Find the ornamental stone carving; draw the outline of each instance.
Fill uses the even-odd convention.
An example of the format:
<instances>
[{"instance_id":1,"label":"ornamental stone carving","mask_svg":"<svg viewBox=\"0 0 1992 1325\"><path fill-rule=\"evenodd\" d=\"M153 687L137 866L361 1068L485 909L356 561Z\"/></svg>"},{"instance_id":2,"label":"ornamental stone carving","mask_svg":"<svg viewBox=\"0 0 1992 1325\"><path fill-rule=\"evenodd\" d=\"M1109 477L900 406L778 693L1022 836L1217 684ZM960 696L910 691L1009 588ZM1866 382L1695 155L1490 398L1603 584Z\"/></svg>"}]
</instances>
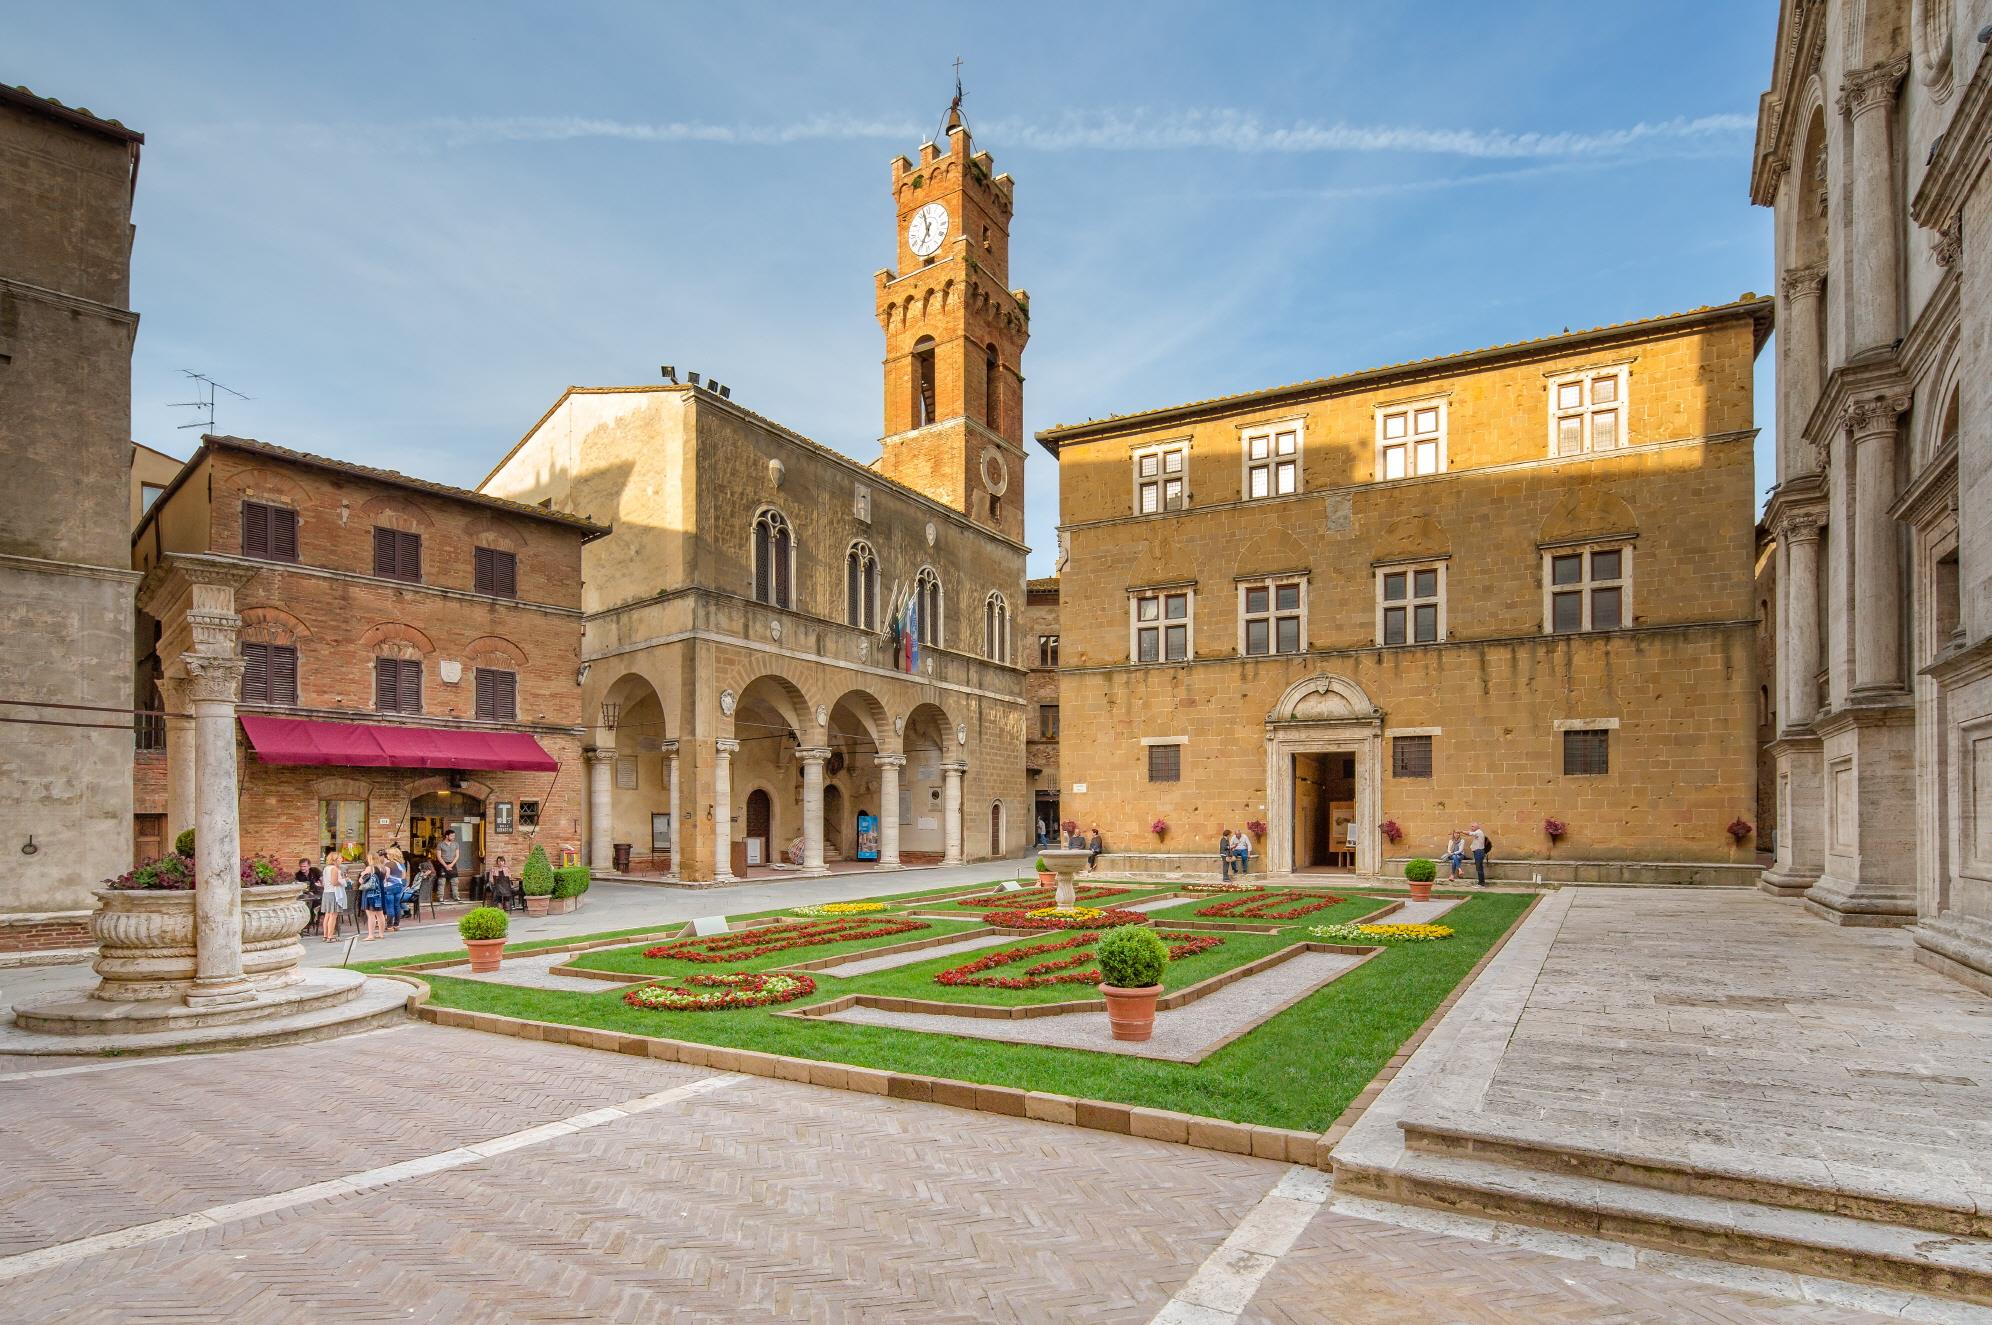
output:
<instances>
[{"instance_id":1,"label":"ornamental stone carving","mask_svg":"<svg viewBox=\"0 0 1992 1325\"><path fill-rule=\"evenodd\" d=\"M1867 69L1849 73L1844 80L1838 103L1839 111L1857 116L1873 109L1890 106L1894 103L1900 84L1907 71L1908 59L1904 56Z\"/></svg>"},{"instance_id":2,"label":"ornamental stone carving","mask_svg":"<svg viewBox=\"0 0 1992 1325\"><path fill-rule=\"evenodd\" d=\"M187 685L191 702L223 702L233 704L238 700L240 680L246 668L246 660L233 655L225 656L189 652L181 655L181 659L189 674Z\"/></svg>"},{"instance_id":3,"label":"ornamental stone carving","mask_svg":"<svg viewBox=\"0 0 1992 1325\"><path fill-rule=\"evenodd\" d=\"M194 892L190 890L102 889L95 892L100 904L89 922L100 952L93 968L101 980L90 997L115 1003L181 997L194 985L196 964ZM299 937L310 911L293 884L241 888L244 978L259 990L280 988L300 981L303 950Z\"/></svg>"},{"instance_id":4,"label":"ornamental stone carving","mask_svg":"<svg viewBox=\"0 0 1992 1325\"><path fill-rule=\"evenodd\" d=\"M1931 242L1931 254L1940 267L1950 267L1956 264L1961 255L1962 233L1962 217L1961 212L1954 212L1949 220L1938 228Z\"/></svg>"},{"instance_id":5,"label":"ornamental stone carving","mask_svg":"<svg viewBox=\"0 0 1992 1325\"><path fill-rule=\"evenodd\" d=\"M1844 421L1848 437L1857 438L1895 430L1897 418L1909 408L1911 401L1910 396L1885 393L1878 393L1872 396L1854 399L1847 407Z\"/></svg>"},{"instance_id":6,"label":"ornamental stone carving","mask_svg":"<svg viewBox=\"0 0 1992 1325\"><path fill-rule=\"evenodd\" d=\"M737 703L737 699L733 691L727 689L722 691L718 701L722 714L729 717L733 715Z\"/></svg>"},{"instance_id":7,"label":"ornamental stone carving","mask_svg":"<svg viewBox=\"0 0 1992 1325\"><path fill-rule=\"evenodd\" d=\"M828 708L820 703L815 710L815 718L818 725L821 726L827 725L829 714Z\"/></svg>"},{"instance_id":8,"label":"ornamental stone carving","mask_svg":"<svg viewBox=\"0 0 1992 1325\"><path fill-rule=\"evenodd\" d=\"M1822 263L1809 266L1792 268L1786 271L1781 278L1781 290L1787 301L1819 296L1823 290L1826 278L1826 266Z\"/></svg>"}]
</instances>

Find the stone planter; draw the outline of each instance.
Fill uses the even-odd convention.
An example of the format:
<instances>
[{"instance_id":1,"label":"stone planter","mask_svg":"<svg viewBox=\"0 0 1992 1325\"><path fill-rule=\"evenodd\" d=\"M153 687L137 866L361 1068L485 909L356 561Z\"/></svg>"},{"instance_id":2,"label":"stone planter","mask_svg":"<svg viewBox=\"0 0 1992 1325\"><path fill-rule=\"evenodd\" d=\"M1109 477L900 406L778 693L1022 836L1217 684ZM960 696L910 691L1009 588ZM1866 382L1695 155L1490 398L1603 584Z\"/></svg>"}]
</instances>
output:
<instances>
[{"instance_id":1,"label":"stone planter","mask_svg":"<svg viewBox=\"0 0 1992 1325\"><path fill-rule=\"evenodd\" d=\"M1156 1012L1156 1002L1162 988L1160 984L1134 988L1121 988L1102 984L1099 988L1106 1002L1112 1038L1123 1041L1145 1041L1151 1038Z\"/></svg>"},{"instance_id":2,"label":"stone planter","mask_svg":"<svg viewBox=\"0 0 1992 1325\"><path fill-rule=\"evenodd\" d=\"M577 911L581 905L581 899L578 895L572 897L551 899L549 914L559 915Z\"/></svg>"},{"instance_id":3,"label":"stone planter","mask_svg":"<svg viewBox=\"0 0 1992 1325\"><path fill-rule=\"evenodd\" d=\"M180 998L193 986L196 971L194 893L190 890L99 889L90 927L100 952L93 968L101 979L91 998L116 1002ZM310 915L297 884L287 883L241 889L243 968L246 979L260 990L272 990L298 983L304 950L298 938Z\"/></svg>"},{"instance_id":4,"label":"stone planter","mask_svg":"<svg viewBox=\"0 0 1992 1325\"><path fill-rule=\"evenodd\" d=\"M535 895L527 894L524 899L529 917L543 917L549 914L553 901L551 895Z\"/></svg>"},{"instance_id":5,"label":"stone planter","mask_svg":"<svg viewBox=\"0 0 1992 1325\"><path fill-rule=\"evenodd\" d=\"M1407 881L1411 900L1417 902L1425 902L1431 899L1434 883L1426 882Z\"/></svg>"},{"instance_id":6,"label":"stone planter","mask_svg":"<svg viewBox=\"0 0 1992 1325\"><path fill-rule=\"evenodd\" d=\"M465 940L472 973L484 973L495 972L500 969L502 954L507 938Z\"/></svg>"}]
</instances>

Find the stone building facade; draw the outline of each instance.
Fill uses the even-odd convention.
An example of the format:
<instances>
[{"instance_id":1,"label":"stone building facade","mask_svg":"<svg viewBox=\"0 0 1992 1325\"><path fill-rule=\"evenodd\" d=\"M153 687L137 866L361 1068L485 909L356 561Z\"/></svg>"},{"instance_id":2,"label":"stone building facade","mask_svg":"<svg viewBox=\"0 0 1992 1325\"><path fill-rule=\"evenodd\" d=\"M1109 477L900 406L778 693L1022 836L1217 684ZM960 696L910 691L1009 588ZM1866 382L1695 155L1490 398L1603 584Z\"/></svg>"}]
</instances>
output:
<instances>
[{"instance_id":1,"label":"stone building facade","mask_svg":"<svg viewBox=\"0 0 1992 1325\"><path fill-rule=\"evenodd\" d=\"M1060 808L1059 586L1057 576L1029 579L1021 622L1020 642L1029 670L1026 680L1026 770L1030 779L1034 828L1041 824L1049 840L1060 840L1059 826L1063 818Z\"/></svg>"},{"instance_id":2,"label":"stone building facade","mask_svg":"<svg viewBox=\"0 0 1992 1325\"><path fill-rule=\"evenodd\" d=\"M1992 64L1982 32L1992 15L1981 0L1783 0L1770 86L1760 103L1752 201L1774 209L1780 305L1778 482L1765 515L1779 542L1778 854L1763 884L1842 924L1911 925L1919 961L1992 990L1992 323Z\"/></svg>"},{"instance_id":3,"label":"stone building facade","mask_svg":"<svg viewBox=\"0 0 1992 1325\"><path fill-rule=\"evenodd\" d=\"M1119 868L1213 869L1220 830L1251 828L1271 872L1325 868L1376 874L1407 855L1441 852L1449 829L1483 823L1508 867L1558 877L1707 880L1746 877L1752 855L1726 828L1755 809L1756 707L1752 363L1771 329L1771 301L1748 295L1729 305L1048 430L1037 436L1061 464L1061 741L1066 817L1100 827ZM1552 817L1568 828L1559 842L1544 833Z\"/></svg>"},{"instance_id":4,"label":"stone building facade","mask_svg":"<svg viewBox=\"0 0 1992 1325\"><path fill-rule=\"evenodd\" d=\"M32 644L0 651L0 698L8 701L0 727L0 918L88 910L94 885L130 866L132 722L128 674L134 580L126 555L131 356L139 318L130 309L131 210L143 136L117 123L11 87L0 86L0 450L9 462L9 486L0 527L0 611L12 640Z\"/></svg>"},{"instance_id":5,"label":"stone building facade","mask_svg":"<svg viewBox=\"0 0 1992 1325\"><path fill-rule=\"evenodd\" d=\"M787 864L816 875L840 860L875 861L879 868L1011 856L1029 844L1033 810L1025 769L1025 666L1018 617L1023 607L1021 380L1024 296L1003 290L1012 189L955 119L945 153L932 143L891 166L904 274L880 273L877 315L886 339L884 456L868 467L754 413L707 383L568 389L480 485L482 492L580 514L612 529L584 552L584 703L590 730L590 862L708 882ZM891 622L909 598L917 609L918 660L892 648Z\"/></svg>"},{"instance_id":6,"label":"stone building facade","mask_svg":"<svg viewBox=\"0 0 1992 1325\"><path fill-rule=\"evenodd\" d=\"M199 629L231 631L243 666L233 752L239 766L241 850L290 862L348 844L427 851L448 828L457 829L468 873L502 853L515 873L534 841L556 858L579 849L584 785L580 684L582 544L601 530L576 517L241 438L210 436L141 518L129 541L130 565L141 575L139 633L153 643L140 659L135 685L165 711L164 841L193 824L198 758L193 748L188 645Z\"/></svg>"}]
</instances>

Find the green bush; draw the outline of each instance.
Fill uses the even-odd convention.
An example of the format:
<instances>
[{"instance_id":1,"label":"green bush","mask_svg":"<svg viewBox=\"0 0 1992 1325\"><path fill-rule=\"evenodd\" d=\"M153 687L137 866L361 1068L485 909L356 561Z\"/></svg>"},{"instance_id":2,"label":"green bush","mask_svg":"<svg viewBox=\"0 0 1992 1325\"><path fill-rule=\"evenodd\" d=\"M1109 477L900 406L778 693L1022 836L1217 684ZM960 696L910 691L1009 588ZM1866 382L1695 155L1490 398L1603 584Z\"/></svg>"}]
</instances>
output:
<instances>
[{"instance_id":1,"label":"green bush","mask_svg":"<svg viewBox=\"0 0 1992 1325\"><path fill-rule=\"evenodd\" d=\"M176 836L173 849L176 854L190 858L195 856L195 831L190 828L182 831Z\"/></svg>"},{"instance_id":2,"label":"green bush","mask_svg":"<svg viewBox=\"0 0 1992 1325\"><path fill-rule=\"evenodd\" d=\"M1038 856L1035 862L1035 868L1038 873L1047 873L1051 872L1050 868L1042 856Z\"/></svg>"},{"instance_id":3,"label":"green bush","mask_svg":"<svg viewBox=\"0 0 1992 1325\"><path fill-rule=\"evenodd\" d=\"M1406 880L1414 883L1431 883L1436 878L1437 866L1431 859L1415 858L1408 861L1403 869Z\"/></svg>"},{"instance_id":4,"label":"green bush","mask_svg":"<svg viewBox=\"0 0 1992 1325\"><path fill-rule=\"evenodd\" d=\"M1143 988L1160 983L1169 959L1167 945L1150 927L1129 925L1108 930L1100 939L1096 949L1096 957L1101 971L1103 984L1118 988Z\"/></svg>"},{"instance_id":5,"label":"green bush","mask_svg":"<svg viewBox=\"0 0 1992 1325\"><path fill-rule=\"evenodd\" d=\"M494 907L478 907L465 914L458 922L460 936L467 941L505 938L508 932L509 922L506 912Z\"/></svg>"},{"instance_id":6,"label":"green bush","mask_svg":"<svg viewBox=\"0 0 1992 1325\"><path fill-rule=\"evenodd\" d=\"M521 872L521 887L525 896L550 896L554 894L555 882L553 870L544 847L536 844L531 850Z\"/></svg>"},{"instance_id":7,"label":"green bush","mask_svg":"<svg viewBox=\"0 0 1992 1325\"><path fill-rule=\"evenodd\" d=\"M590 886L591 876L588 867L583 865L562 866L554 870L554 884L552 896L557 899L577 897L586 892Z\"/></svg>"}]
</instances>

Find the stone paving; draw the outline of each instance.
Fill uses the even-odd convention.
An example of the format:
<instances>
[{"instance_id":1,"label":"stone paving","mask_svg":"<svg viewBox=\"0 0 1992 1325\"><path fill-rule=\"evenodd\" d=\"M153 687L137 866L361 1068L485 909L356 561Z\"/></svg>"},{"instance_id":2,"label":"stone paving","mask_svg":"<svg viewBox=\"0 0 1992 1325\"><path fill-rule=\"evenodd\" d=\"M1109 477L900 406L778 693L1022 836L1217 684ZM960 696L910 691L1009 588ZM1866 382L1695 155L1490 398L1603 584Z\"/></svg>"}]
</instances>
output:
<instances>
[{"instance_id":1,"label":"stone paving","mask_svg":"<svg viewBox=\"0 0 1992 1325\"><path fill-rule=\"evenodd\" d=\"M1884 1317L1805 1306L1632 1269L1611 1268L1322 1212L1320 1174L1264 1161L1044 1123L422 1025L319 1044L183 1059L56 1065L45 1059L0 1064L0 1124L10 1143L0 1196L8 1241L0 1252L0 1318L12 1322L594 1321L1107 1322L1337 1322L1786 1322L1867 1325ZM362 1189L298 1187L396 1162ZM186 1230L140 1224L202 1210ZM131 1245L75 1240L134 1228ZM470 1156L454 1148L512 1134ZM214 1214L216 1203L271 1198ZM1281 1195L1313 1190L1312 1207Z\"/></svg>"}]
</instances>

